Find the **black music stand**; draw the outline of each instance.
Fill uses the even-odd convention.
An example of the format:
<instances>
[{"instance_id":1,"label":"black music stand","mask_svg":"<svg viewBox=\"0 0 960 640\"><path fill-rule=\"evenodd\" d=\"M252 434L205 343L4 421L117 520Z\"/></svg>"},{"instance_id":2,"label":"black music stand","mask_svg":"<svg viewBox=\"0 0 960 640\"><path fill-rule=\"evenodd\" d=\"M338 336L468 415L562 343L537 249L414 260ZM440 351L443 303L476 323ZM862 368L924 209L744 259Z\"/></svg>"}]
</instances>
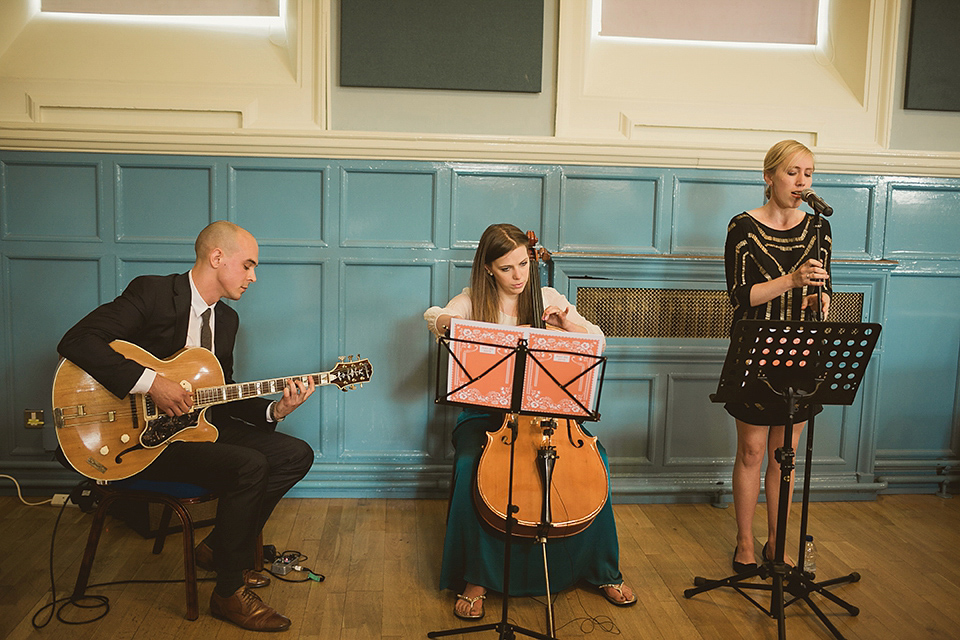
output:
<instances>
[{"instance_id":1,"label":"black music stand","mask_svg":"<svg viewBox=\"0 0 960 640\"><path fill-rule=\"evenodd\" d=\"M844 637L809 596L815 592L843 608L852 616L859 615L859 609L825 589L830 586L860 580L857 572L838 578L815 583L813 573L804 571L803 563L808 511L814 429L813 415L808 421L798 564L793 568L785 564L784 557L790 476L794 467L795 452L792 447L793 420L798 408L809 405L852 404L882 327L876 323L798 322L743 320L735 325L717 392L710 397L713 402L758 402L768 405L784 401L786 418L783 445L776 451L781 470L774 560L769 562L765 559L756 568L718 580L695 577L695 588L684 590L685 598L720 587L731 587L778 622L778 638L786 639L785 607L802 599L838 640ZM748 594L748 590L771 591L771 604L767 609ZM773 585L745 582L754 576L773 577Z\"/></svg>"},{"instance_id":2,"label":"black music stand","mask_svg":"<svg viewBox=\"0 0 960 640\"><path fill-rule=\"evenodd\" d=\"M555 640L551 598L546 559L546 532L550 522L540 522L540 534L543 543L547 609L546 623L550 636L512 624L508 620L510 593L510 575L511 549L513 545L513 527L516 522L515 514L519 509L513 502L515 447L518 430L518 414L599 420L599 413L595 410L598 405L605 361L603 356L586 356L594 362L571 380L562 383L538 357L538 354L558 354L584 356L584 354L548 349L529 349L526 338L520 338L515 346L510 346L444 336L439 339L444 349L438 349L437 364L437 395L434 402L462 406L490 406L462 400L451 400L452 396L487 376L509 361L513 359L513 376L506 411L514 417L508 422L511 428L510 455L507 502L504 535L504 555L502 609L500 622L428 632L428 638L435 638L494 630L498 632L500 640L514 640L517 634L544 640ZM524 388L528 363L538 367L562 390L578 409L567 413L557 410L551 413L547 408L539 407L534 411L524 409ZM451 347L451 343L467 344L497 350L504 355L477 373L470 372ZM443 371L440 364L444 350L449 355L451 367L455 367L466 376L467 382L445 393L441 391L440 377ZM598 365L597 389L590 408L569 390L580 377L592 374ZM548 515L552 466L553 459L538 461L544 479L543 518Z\"/></svg>"}]
</instances>

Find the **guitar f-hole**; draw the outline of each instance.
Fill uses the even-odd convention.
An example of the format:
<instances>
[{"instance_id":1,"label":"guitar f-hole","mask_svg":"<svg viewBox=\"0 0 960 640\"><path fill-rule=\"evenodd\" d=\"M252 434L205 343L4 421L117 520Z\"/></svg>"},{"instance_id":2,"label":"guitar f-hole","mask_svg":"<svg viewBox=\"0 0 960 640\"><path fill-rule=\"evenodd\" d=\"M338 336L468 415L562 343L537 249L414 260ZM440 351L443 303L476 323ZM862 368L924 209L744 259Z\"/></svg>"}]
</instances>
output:
<instances>
[{"instance_id":1,"label":"guitar f-hole","mask_svg":"<svg viewBox=\"0 0 960 640\"><path fill-rule=\"evenodd\" d=\"M119 465L122 461L123 456L133 451L145 449L139 442L138 444L122 451L118 453L115 459L115 463Z\"/></svg>"}]
</instances>

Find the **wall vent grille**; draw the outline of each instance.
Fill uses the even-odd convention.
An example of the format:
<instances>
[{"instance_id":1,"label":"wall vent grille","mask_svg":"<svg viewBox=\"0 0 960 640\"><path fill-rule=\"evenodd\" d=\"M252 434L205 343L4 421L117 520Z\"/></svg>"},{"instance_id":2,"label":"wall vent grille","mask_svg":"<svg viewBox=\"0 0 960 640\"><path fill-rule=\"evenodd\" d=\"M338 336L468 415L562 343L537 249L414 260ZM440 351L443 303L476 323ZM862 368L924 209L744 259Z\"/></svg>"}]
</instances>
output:
<instances>
[{"instance_id":1,"label":"wall vent grille","mask_svg":"<svg viewBox=\"0 0 960 640\"><path fill-rule=\"evenodd\" d=\"M579 287L576 296L577 310L586 318L601 327L607 337L660 338L728 339L733 313L726 291L715 290L596 287ZM862 322L863 294L855 292L833 292L829 320L840 322Z\"/></svg>"}]
</instances>

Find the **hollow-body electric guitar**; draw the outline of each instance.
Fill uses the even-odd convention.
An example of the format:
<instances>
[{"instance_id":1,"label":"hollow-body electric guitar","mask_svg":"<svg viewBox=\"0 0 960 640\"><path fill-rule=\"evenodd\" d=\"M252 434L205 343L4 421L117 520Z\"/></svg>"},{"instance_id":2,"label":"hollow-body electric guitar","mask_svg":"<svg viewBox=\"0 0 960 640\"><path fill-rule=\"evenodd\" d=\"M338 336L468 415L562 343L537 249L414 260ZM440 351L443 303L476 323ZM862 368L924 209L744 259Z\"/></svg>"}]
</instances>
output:
<instances>
[{"instance_id":1,"label":"hollow-body electric guitar","mask_svg":"<svg viewBox=\"0 0 960 640\"><path fill-rule=\"evenodd\" d=\"M211 351L200 347L185 348L167 360L161 360L134 344L119 339L109 345L118 353L175 381L193 395L193 406L190 413L173 418L159 411L148 394L131 394L121 399L109 392L91 376L68 360L62 360L56 371L53 387L53 413L58 441L65 458L79 473L95 480L114 481L129 477L148 467L170 443L178 441L213 442L218 438L218 430L204 418L206 408L238 400L282 393L289 379L301 379L305 384L311 377L316 386L335 385L345 391L361 386L372 377L372 366L367 359L343 359L329 372L226 385L219 362Z\"/></svg>"}]
</instances>

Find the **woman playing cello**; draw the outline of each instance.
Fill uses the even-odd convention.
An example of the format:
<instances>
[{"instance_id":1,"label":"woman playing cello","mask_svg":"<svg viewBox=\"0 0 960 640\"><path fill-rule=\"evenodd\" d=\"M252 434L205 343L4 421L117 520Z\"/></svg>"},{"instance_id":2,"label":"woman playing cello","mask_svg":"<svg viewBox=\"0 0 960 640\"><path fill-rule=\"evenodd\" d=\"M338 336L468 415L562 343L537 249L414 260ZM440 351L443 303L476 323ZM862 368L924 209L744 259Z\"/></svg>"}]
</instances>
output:
<instances>
[{"instance_id":1,"label":"woman playing cello","mask_svg":"<svg viewBox=\"0 0 960 640\"><path fill-rule=\"evenodd\" d=\"M474 507L472 495L478 463L489 432L500 428L504 418L502 413L466 408L460 414L452 437L455 450L453 489L445 537L440 587L459 592L453 613L459 618L475 620L483 616L483 601L487 589L503 592L504 538L483 522ZM496 224L487 228L482 235L473 261L470 286L443 307L432 307L423 314L429 329L439 337L449 329L451 318L460 318L509 325L533 325L531 295L526 291L531 272L528 237L518 228L509 224ZM547 546L550 563L550 591L555 594L582 579L598 587L607 600L620 607L636 603L636 595L624 584L619 568L619 548L613 512L608 489L607 500L592 524L580 533L569 537L551 539ZM520 596L539 595L544 593L543 558L534 544L513 544L511 560L510 594ZM549 287L542 287L543 321L550 326L566 331L602 335L600 328L583 318L561 293ZM609 466L603 446L597 446L609 474Z\"/></svg>"}]
</instances>

